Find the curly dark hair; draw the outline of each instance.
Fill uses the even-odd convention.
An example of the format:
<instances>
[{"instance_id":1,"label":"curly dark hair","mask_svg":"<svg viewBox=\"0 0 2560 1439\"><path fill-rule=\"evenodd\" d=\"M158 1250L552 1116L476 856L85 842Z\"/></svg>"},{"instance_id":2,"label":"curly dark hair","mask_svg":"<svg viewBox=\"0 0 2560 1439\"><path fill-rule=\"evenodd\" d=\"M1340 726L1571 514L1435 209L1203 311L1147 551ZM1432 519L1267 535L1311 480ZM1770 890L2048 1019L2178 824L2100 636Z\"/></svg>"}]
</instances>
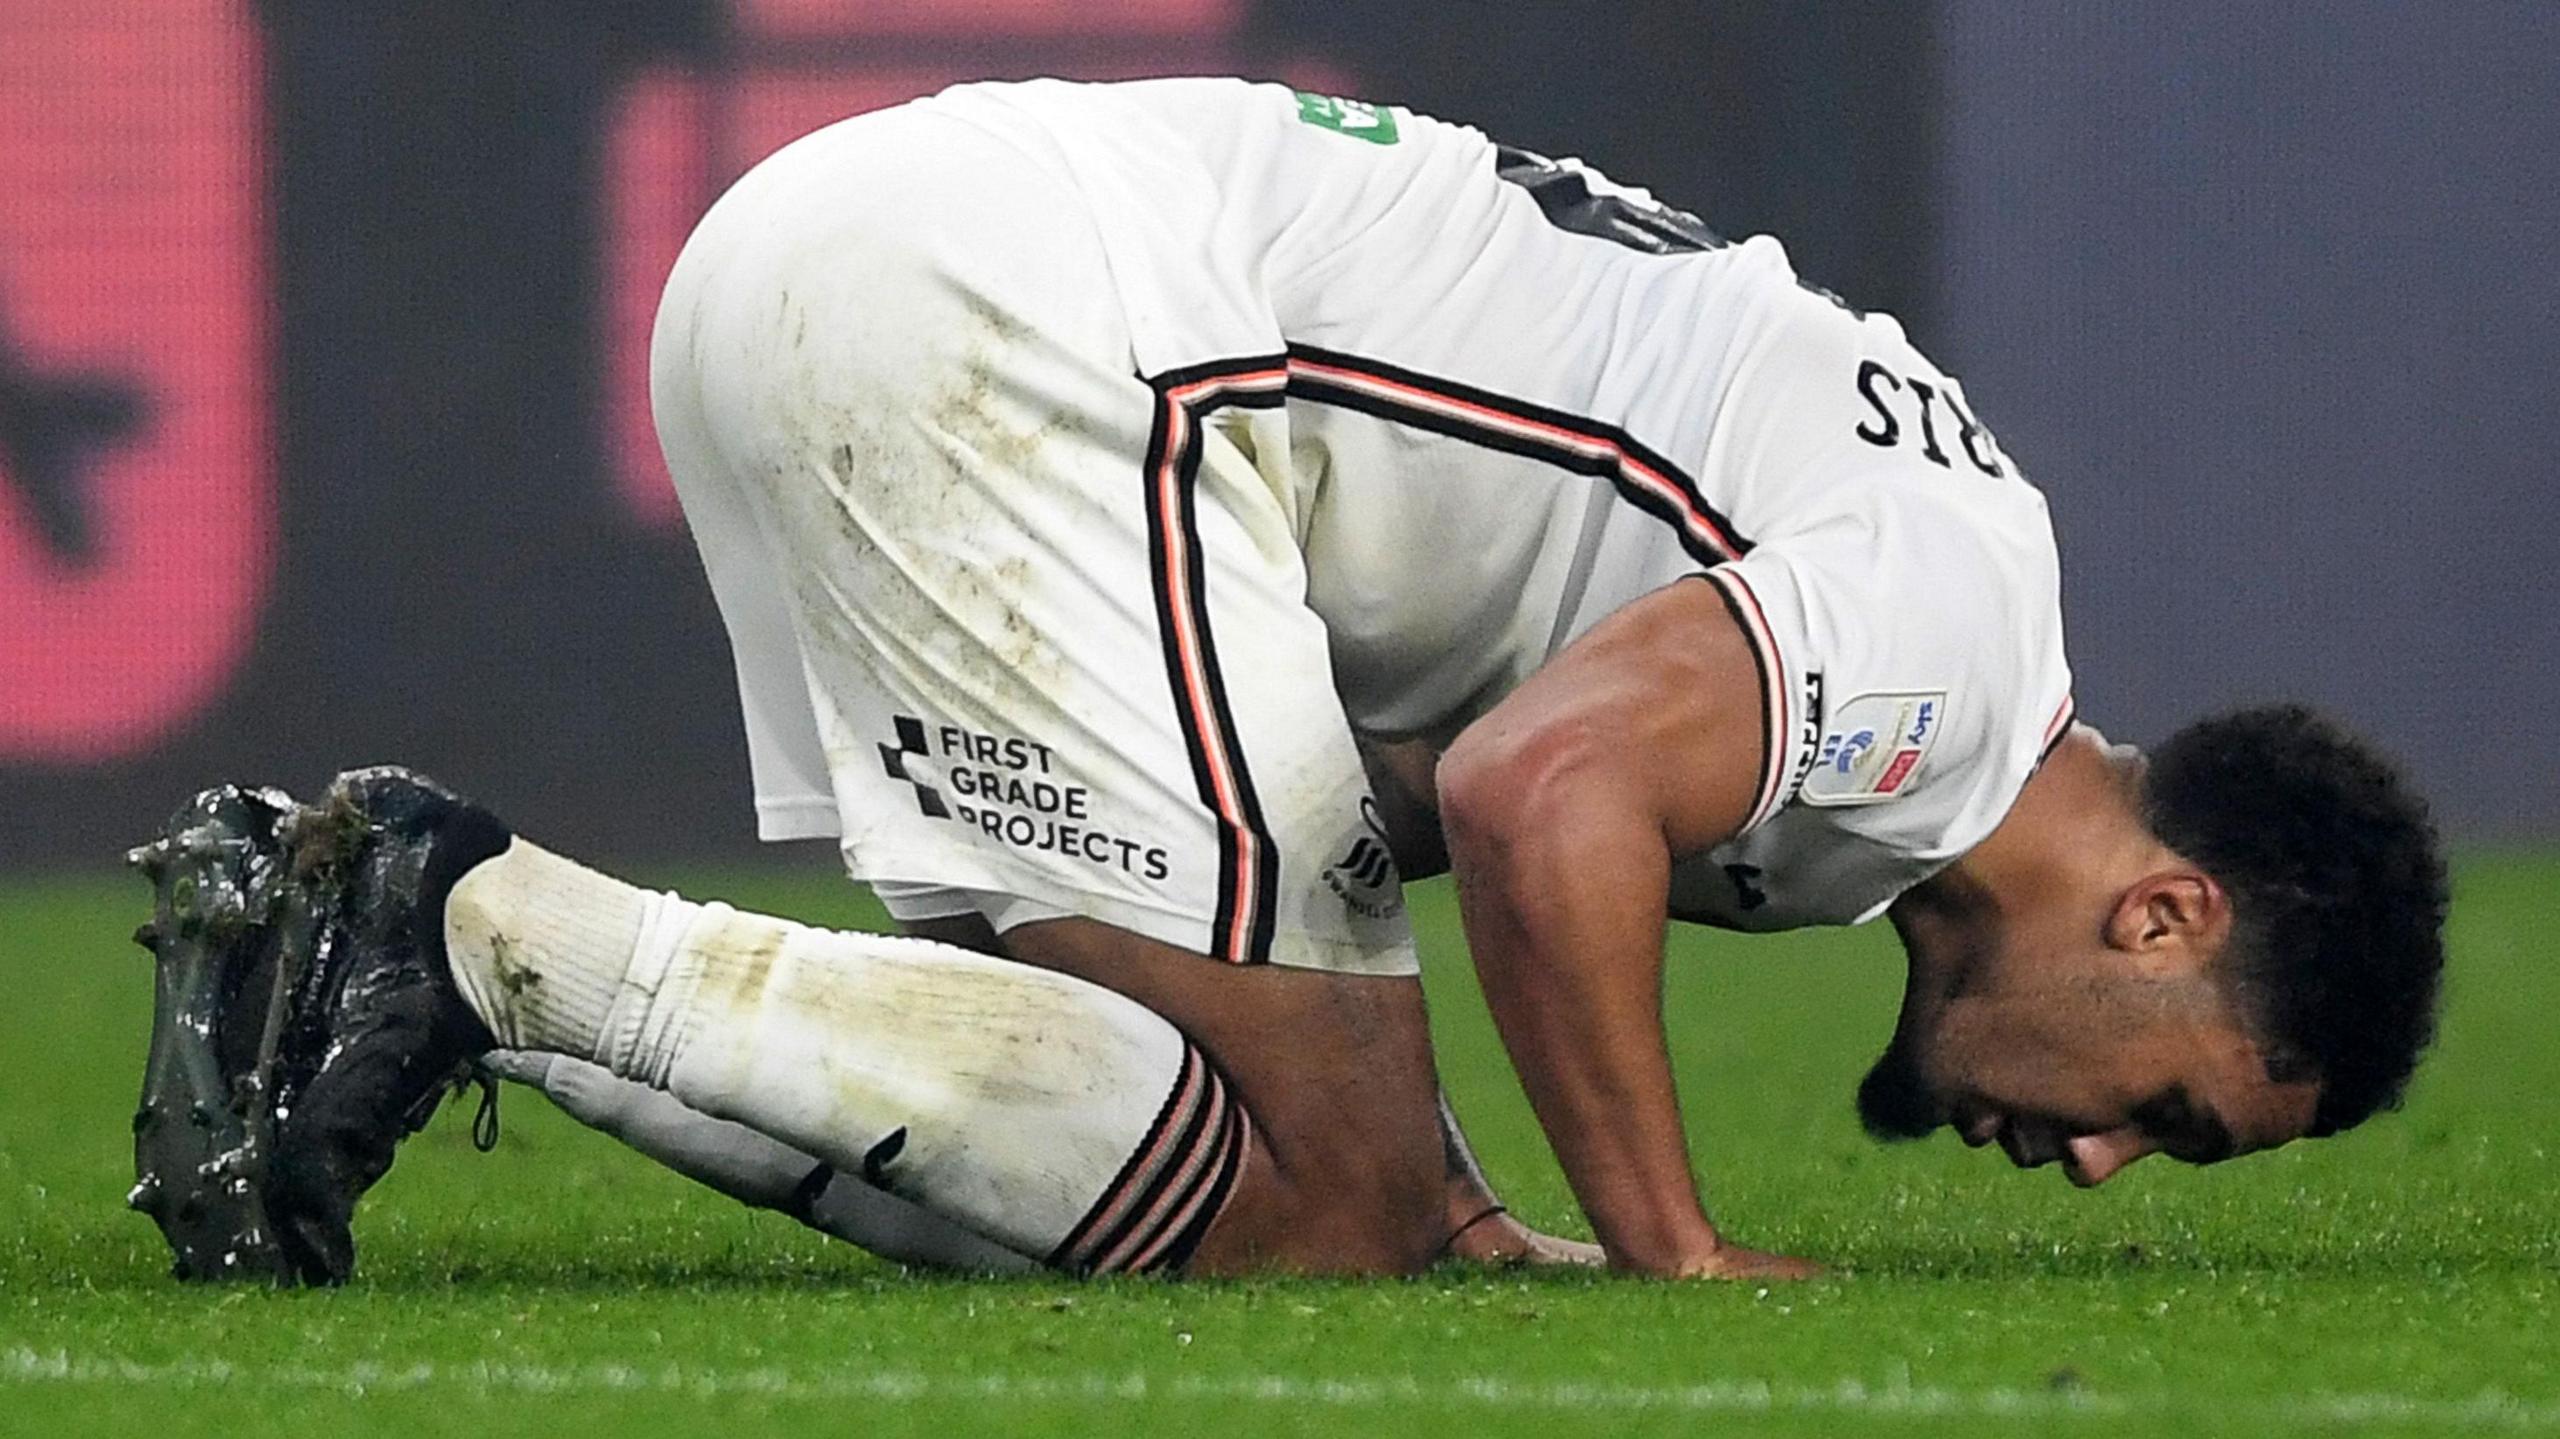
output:
<instances>
[{"instance_id":1,"label":"curly dark hair","mask_svg":"<svg viewBox=\"0 0 2560 1439\"><path fill-rule=\"evenodd\" d=\"M2215 877L2231 897L2235 928L2218 967L2279 1079L2316 1078L2321 1086L2311 1134L2330 1135L2398 1105L2419 1057L2434 1036L2449 888L2439 841L2424 804L2389 759L2303 705L2243 709L2189 724L2152 753L2144 784L2145 815L2153 834Z\"/></svg>"}]
</instances>

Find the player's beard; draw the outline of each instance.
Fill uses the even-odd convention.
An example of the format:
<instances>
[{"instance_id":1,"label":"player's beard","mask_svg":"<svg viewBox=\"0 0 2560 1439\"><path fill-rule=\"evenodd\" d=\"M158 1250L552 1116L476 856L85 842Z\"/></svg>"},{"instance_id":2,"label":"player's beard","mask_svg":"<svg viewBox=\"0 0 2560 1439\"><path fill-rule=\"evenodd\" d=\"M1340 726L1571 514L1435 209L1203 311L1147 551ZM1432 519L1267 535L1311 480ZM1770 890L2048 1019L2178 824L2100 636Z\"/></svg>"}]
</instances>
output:
<instances>
[{"instance_id":1,"label":"player's beard","mask_svg":"<svg viewBox=\"0 0 2560 1439\"><path fill-rule=\"evenodd\" d=\"M1997 931L1984 926L1928 921L1922 912L1897 905L1889 914L1912 962L1902 1003L1889 1045L1862 1079L1855 1096L1855 1109L1868 1135L1881 1142L1918 1140L1951 1123L1950 1106L1942 1097L1946 1055L1931 1053L1948 1005L1991 975L1997 956Z\"/></svg>"},{"instance_id":2,"label":"player's beard","mask_svg":"<svg viewBox=\"0 0 2560 1439\"><path fill-rule=\"evenodd\" d=\"M1861 1081L1856 1094L1856 1111L1868 1135L1881 1142L1915 1140L1931 1134L1947 1120L1923 1073L1915 1047L1906 1042L1904 1034L1900 1031Z\"/></svg>"}]
</instances>

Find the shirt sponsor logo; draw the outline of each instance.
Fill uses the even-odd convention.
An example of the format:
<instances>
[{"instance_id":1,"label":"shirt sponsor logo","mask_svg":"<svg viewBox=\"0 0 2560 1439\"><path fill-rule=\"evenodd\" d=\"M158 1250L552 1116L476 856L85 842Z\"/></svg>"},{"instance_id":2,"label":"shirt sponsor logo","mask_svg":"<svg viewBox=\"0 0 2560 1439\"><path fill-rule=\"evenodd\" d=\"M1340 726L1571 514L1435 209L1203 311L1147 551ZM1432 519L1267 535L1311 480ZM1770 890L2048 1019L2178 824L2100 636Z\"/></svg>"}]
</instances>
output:
<instances>
[{"instance_id":1,"label":"shirt sponsor logo","mask_svg":"<svg viewBox=\"0 0 2560 1439\"><path fill-rule=\"evenodd\" d=\"M1947 698L1945 691L1864 693L1840 705L1832 723L1825 729L1799 793L1805 803L1820 806L1851 806L1885 802L1910 791L1944 723Z\"/></svg>"},{"instance_id":2,"label":"shirt sponsor logo","mask_svg":"<svg viewBox=\"0 0 2560 1439\"><path fill-rule=\"evenodd\" d=\"M916 716L894 715L895 743L878 745L886 775L910 785L920 812L929 818L963 825L1013 849L1055 854L1152 880L1164 880L1171 873L1167 850L1094 824L1092 790L1068 781L1058 769L1052 747L1019 737L981 733L950 724L928 727Z\"/></svg>"},{"instance_id":3,"label":"shirt sponsor logo","mask_svg":"<svg viewBox=\"0 0 2560 1439\"><path fill-rule=\"evenodd\" d=\"M1394 145L1400 137L1393 110L1369 103L1300 91L1294 92L1299 108L1299 118L1306 123L1378 145Z\"/></svg>"}]
</instances>

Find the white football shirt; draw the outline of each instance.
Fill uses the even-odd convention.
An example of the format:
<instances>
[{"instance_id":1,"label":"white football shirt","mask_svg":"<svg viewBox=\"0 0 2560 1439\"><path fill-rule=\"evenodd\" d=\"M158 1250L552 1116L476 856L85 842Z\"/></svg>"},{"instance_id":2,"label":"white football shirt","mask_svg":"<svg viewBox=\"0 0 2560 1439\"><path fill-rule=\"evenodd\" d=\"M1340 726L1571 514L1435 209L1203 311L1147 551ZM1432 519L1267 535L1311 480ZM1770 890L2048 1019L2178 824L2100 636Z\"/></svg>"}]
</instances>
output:
<instances>
[{"instance_id":1,"label":"white football shirt","mask_svg":"<svg viewBox=\"0 0 2560 1439\"><path fill-rule=\"evenodd\" d=\"M1307 602L1328 625L1339 693L1356 730L1447 740L1603 615L1653 588L1701 573L1720 588L1759 658L1767 723L1759 798L1741 835L1675 870L1674 913L1750 930L1863 920L1989 834L2070 718L2055 551L2044 502L1993 440L1959 385L1916 351L1890 317L1860 314L1797 280L1776 240L1722 241L1693 218L1581 167L1499 147L1477 131L1395 109L1225 80L1168 80L1093 87L1052 81L959 87L925 103L994 132L1061 170L1088 199L1128 318L1136 367L1150 377L1286 359L1287 404L1218 418L1263 456L1306 558Z\"/></svg>"}]
</instances>

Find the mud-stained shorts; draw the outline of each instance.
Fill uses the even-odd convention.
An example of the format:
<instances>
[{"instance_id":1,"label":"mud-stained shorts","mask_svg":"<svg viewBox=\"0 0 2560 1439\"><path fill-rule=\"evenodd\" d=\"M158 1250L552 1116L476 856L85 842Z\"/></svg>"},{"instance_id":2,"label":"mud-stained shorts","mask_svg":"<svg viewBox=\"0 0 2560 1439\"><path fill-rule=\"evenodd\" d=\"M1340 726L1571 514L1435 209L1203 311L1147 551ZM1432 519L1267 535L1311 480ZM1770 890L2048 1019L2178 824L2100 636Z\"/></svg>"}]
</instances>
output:
<instances>
[{"instance_id":1,"label":"mud-stained shorts","mask_svg":"<svg viewBox=\"0 0 2560 1439\"><path fill-rule=\"evenodd\" d=\"M875 885L902 919L980 912L998 927L1081 914L1224 960L1372 973L1415 971L1398 885L1334 684L1323 623L1308 607L1277 372L1248 364L1142 378L1102 249L1075 191L1032 157L955 116L912 106L849 120L793 144L753 170L706 216L669 280L653 342L653 398L658 432L733 643L764 837L840 836L850 873Z\"/></svg>"}]
</instances>

